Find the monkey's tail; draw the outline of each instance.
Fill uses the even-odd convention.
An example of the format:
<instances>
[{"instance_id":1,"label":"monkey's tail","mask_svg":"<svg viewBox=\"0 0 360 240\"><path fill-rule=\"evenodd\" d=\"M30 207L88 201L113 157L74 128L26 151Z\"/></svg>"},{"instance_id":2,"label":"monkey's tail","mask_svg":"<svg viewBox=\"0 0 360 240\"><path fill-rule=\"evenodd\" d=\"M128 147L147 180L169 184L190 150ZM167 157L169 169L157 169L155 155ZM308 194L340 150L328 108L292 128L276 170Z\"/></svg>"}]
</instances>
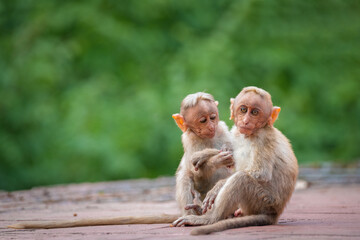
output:
<instances>
[{"instance_id":1,"label":"monkey's tail","mask_svg":"<svg viewBox=\"0 0 360 240\"><path fill-rule=\"evenodd\" d=\"M235 218L230 219L226 219L210 225L198 227L191 231L191 235L200 235L209 234L213 232L216 232L234 228L238 228L250 226L256 226L271 225L276 223L276 217L271 215L267 215L261 214L263 215L253 215Z\"/></svg>"},{"instance_id":2,"label":"monkey's tail","mask_svg":"<svg viewBox=\"0 0 360 240\"><path fill-rule=\"evenodd\" d=\"M33 221L20 223L7 226L8 228L19 229L47 229L58 228L81 227L86 226L109 225L114 225L137 224L154 224L167 223L171 223L182 216L180 215L163 214L159 216L137 216L106 218L95 218L71 220L57 221L38 221L40 222Z\"/></svg>"}]
</instances>

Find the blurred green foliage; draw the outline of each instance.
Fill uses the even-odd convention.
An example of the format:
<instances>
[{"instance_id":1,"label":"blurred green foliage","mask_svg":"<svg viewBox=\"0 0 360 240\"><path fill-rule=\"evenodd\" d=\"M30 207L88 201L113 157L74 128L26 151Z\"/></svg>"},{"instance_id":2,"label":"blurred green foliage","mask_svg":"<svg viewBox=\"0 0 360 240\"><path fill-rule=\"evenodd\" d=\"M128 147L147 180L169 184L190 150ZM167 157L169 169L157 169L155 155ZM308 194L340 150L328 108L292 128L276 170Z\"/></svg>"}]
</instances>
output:
<instances>
[{"instance_id":1,"label":"blurred green foliage","mask_svg":"<svg viewBox=\"0 0 360 240\"><path fill-rule=\"evenodd\" d=\"M180 132L170 115L178 112L182 98L190 93L201 91L212 93L219 102L220 118L225 120L229 126L229 98L235 96L244 86L253 85L264 88L272 94L274 104L283 107L276 125L291 141L300 163L327 161L346 163L359 159L360 155L360 1L321 0L315 1L293 0L226 0L212 1L174 0L122 1L98 0L76 1L54 0L16 0L0 1L0 189L12 190L42 185L72 182L109 180L167 175L173 175L182 155Z\"/></svg>"}]
</instances>

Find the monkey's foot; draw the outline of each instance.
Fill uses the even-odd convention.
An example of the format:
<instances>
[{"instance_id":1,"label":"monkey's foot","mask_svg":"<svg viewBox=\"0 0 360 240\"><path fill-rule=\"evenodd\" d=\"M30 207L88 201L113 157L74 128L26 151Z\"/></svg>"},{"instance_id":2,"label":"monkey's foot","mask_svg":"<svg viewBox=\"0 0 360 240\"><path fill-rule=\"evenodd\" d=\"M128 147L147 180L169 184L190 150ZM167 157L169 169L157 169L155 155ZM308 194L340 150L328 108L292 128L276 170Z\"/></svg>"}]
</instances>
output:
<instances>
[{"instance_id":1,"label":"monkey's foot","mask_svg":"<svg viewBox=\"0 0 360 240\"><path fill-rule=\"evenodd\" d=\"M187 225L195 226L202 225L206 225L211 223L210 219L208 217L203 215L203 216L188 215L186 216L180 217L180 218L175 221L174 221L172 225L175 227L179 227Z\"/></svg>"}]
</instances>

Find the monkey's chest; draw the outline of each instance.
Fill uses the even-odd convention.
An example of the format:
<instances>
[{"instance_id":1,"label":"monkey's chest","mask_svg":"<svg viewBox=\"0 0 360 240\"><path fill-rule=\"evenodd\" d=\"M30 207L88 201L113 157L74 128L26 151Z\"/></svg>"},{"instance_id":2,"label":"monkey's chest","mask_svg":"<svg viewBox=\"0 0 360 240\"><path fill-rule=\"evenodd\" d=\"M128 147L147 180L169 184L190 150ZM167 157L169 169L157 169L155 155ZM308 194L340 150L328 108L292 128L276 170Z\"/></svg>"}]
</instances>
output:
<instances>
[{"instance_id":1,"label":"monkey's chest","mask_svg":"<svg viewBox=\"0 0 360 240\"><path fill-rule=\"evenodd\" d=\"M252 161L253 157L252 145L245 141L240 144L238 144L235 146L234 147L234 157L236 169L237 171L242 170L242 171L246 169Z\"/></svg>"}]
</instances>

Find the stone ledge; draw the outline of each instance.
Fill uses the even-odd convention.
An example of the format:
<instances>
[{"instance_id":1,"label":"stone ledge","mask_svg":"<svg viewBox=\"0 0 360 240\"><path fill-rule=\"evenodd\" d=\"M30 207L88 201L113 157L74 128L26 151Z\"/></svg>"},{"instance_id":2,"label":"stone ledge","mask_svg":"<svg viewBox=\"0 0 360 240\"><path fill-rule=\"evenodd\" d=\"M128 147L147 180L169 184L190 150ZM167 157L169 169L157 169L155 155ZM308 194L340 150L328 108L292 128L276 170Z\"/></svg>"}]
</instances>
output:
<instances>
[{"instance_id":1,"label":"stone ledge","mask_svg":"<svg viewBox=\"0 0 360 240\"><path fill-rule=\"evenodd\" d=\"M167 213L172 214L179 213L174 197L175 188L175 181L173 177L166 177L151 180L145 179L95 183L72 184L47 187L40 187L22 191L10 192L0 192L0 239L156 239L217 239L221 238L228 239L360 239L360 183L334 184L335 180L329 181L318 180L311 183L309 188L296 191L277 225L260 227L251 227L239 229L233 229L207 236L188 236L192 227L173 228L166 224L142 225L127 225L84 227L60 229L20 230L8 229L4 226L17 222L29 220L58 220L94 217L137 216ZM311 172L313 177L318 174L315 170ZM300 177L306 180L306 175L302 175L300 170ZM327 179L321 177L315 179Z\"/></svg>"}]
</instances>

